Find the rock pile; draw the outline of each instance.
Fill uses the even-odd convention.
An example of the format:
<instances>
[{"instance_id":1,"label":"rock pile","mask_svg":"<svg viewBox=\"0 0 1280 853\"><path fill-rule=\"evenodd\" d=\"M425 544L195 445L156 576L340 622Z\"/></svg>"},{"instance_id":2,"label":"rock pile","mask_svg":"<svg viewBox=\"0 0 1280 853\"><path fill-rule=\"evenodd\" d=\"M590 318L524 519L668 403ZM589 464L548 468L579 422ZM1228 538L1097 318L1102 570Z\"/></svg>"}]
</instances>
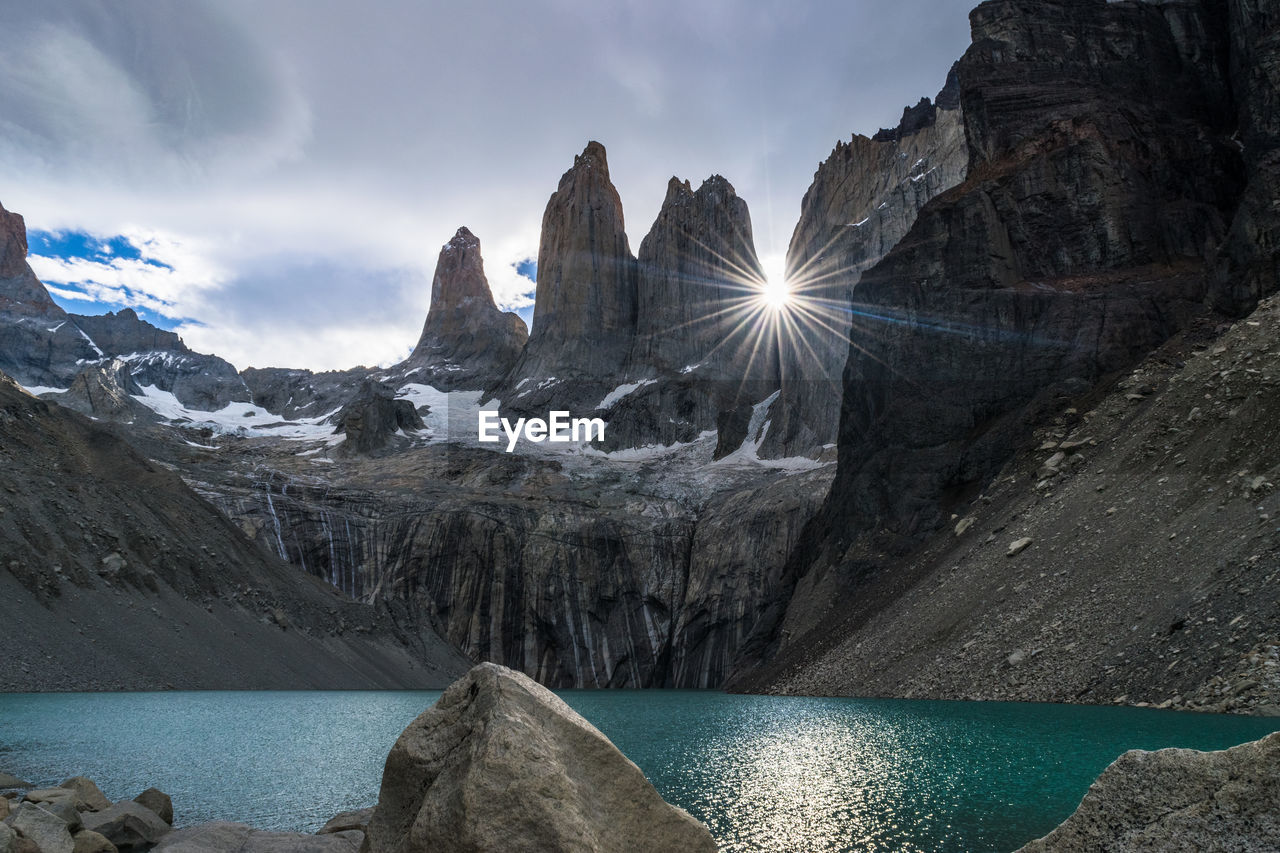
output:
<instances>
[{"instance_id":1,"label":"rock pile","mask_svg":"<svg viewBox=\"0 0 1280 853\"><path fill-rule=\"evenodd\" d=\"M116 853L120 850L149 849L167 835L172 828L173 812L170 797L155 788L148 789L133 800L110 801L92 780L82 776L68 778L56 788L37 788L15 777L0 772L0 789L4 789L0 804L0 853Z\"/></svg>"}]
</instances>

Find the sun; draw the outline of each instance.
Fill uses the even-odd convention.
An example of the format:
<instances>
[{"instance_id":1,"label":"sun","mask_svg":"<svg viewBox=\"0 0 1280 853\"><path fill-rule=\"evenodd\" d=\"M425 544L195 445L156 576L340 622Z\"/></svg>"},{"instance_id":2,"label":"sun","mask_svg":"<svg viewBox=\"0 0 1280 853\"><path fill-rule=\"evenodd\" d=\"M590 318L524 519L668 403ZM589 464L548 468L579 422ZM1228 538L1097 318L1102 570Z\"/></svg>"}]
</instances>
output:
<instances>
[{"instance_id":1,"label":"sun","mask_svg":"<svg viewBox=\"0 0 1280 853\"><path fill-rule=\"evenodd\" d=\"M758 299L763 306L776 311L785 310L792 305L794 298L792 290L785 273L785 259L778 257L772 257L761 260L765 277L759 284Z\"/></svg>"}]
</instances>

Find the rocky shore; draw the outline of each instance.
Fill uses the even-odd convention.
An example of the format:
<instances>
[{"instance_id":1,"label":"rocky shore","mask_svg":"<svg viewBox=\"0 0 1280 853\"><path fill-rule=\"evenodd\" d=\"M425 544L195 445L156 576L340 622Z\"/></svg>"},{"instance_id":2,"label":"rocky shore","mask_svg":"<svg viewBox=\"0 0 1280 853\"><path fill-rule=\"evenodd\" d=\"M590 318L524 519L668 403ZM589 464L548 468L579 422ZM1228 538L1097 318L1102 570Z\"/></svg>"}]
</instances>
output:
<instances>
[{"instance_id":1,"label":"rocky shore","mask_svg":"<svg viewBox=\"0 0 1280 853\"><path fill-rule=\"evenodd\" d=\"M238 822L216 821L177 828L171 798L154 788L113 804L91 779L73 776L54 788L41 788L0 772L0 853L108 853L153 850L157 853L449 853L453 851L713 851L718 848L708 829L684 810L666 803L640 770L599 731L548 690L522 674L495 664L480 664L460 679L403 731L388 756L375 806L334 815L316 834L262 831ZM1103 772L1070 819L1022 851L1245 850L1280 850L1280 732L1256 742L1213 753L1184 749L1127 752Z\"/></svg>"}]
</instances>

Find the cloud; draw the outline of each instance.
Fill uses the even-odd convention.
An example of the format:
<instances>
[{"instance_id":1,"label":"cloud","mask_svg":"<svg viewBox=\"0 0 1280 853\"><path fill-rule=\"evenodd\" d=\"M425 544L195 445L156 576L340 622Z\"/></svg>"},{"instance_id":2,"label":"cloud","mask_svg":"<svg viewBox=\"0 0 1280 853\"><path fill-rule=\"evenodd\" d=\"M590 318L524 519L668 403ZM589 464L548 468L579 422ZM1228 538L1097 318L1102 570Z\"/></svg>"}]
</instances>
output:
<instances>
[{"instance_id":1,"label":"cloud","mask_svg":"<svg viewBox=\"0 0 1280 853\"><path fill-rule=\"evenodd\" d=\"M164 238L148 257L173 265L170 274L90 256L100 266L42 261L44 273L89 282L107 306L136 298L192 325L189 335L236 363L323 364L377 362L417 341L438 249L464 223L481 239L490 283L500 306L528 309L531 287L513 266L537 255L542 211L560 176L590 138L605 143L634 251L658 212L668 179L724 174L750 206L759 254L783 254L815 167L841 138L896 123L904 105L936 92L968 41L966 7L951 0L901 0L889 5L840 0L626 0L604 4L573 0L440 4L383 0L371 8L346 0L43 0L0 8L0 199L38 229Z\"/></svg>"}]
</instances>

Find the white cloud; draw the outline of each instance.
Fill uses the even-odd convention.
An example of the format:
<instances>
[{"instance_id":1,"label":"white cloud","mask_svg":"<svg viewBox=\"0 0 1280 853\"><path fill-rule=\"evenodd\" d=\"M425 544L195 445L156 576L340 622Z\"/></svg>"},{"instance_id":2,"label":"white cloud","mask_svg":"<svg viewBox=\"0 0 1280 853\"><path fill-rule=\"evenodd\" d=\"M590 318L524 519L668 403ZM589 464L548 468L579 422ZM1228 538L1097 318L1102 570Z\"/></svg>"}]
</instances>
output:
<instances>
[{"instance_id":1,"label":"white cloud","mask_svg":"<svg viewBox=\"0 0 1280 853\"><path fill-rule=\"evenodd\" d=\"M375 12L349 0L116 0L43 0L8 4L0 14L0 199L37 229L163 236L172 243L147 250L174 267L171 275L104 259L102 267L42 265L40 275L89 281L112 306L128 291L163 313L199 322L184 334L236 363L328 366L381 361L412 346L422 325L438 248L464 223L480 238L495 300L506 309L525 305L531 285L512 266L536 254L542 211L559 177L590 138L608 146L612 176L622 197L633 251L657 214L668 178L724 174L751 206L760 255L783 253L815 166L840 139L896 122L903 106L937 90L967 42L966 5L949 0L901 0L891 5L842 0L587 3L582 0L534 0L519 4L436 4L383 0Z\"/></svg>"}]
</instances>

